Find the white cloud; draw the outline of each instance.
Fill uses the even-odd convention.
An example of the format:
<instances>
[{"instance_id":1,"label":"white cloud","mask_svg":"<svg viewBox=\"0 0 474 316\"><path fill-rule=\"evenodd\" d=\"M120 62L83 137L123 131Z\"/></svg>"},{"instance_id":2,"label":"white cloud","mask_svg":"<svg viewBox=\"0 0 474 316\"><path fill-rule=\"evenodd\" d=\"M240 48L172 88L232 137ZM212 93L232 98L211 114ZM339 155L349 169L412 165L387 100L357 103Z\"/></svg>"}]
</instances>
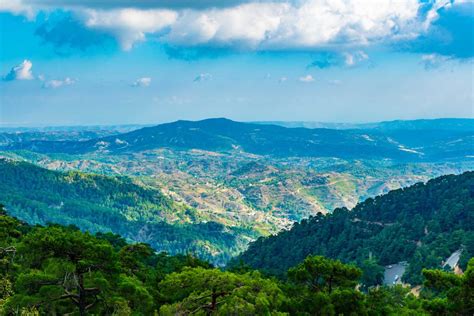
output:
<instances>
[{"instance_id":1,"label":"white cloud","mask_svg":"<svg viewBox=\"0 0 474 316\"><path fill-rule=\"evenodd\" d=\"M31 70L33 65L31 61L29 60L24 60L22 63L12 68L10 71L3 79L7 81L18 80L30 80L34 79L34 77Z\"/></svg>"},{"instance_id":2,"label":"white cloud","mask_svg":"<svg viewBox=\"0 0 474 316\"><path fill-rule=\"evenodd\" d=\"M197 75L193 81L195 82L206 81L212 79L212 75L209 73L202 73L198 75Z\"/></svg>"},{"instance_id":3,"label":"white cloud","mask_svg":"<svg viewBox=\"0 0 474 316\"><path fill-rule=\"evenodd\" d=\"M22 15L26 16L30 20L34 18L35 14L35 12L32 5L26 4L21 0L3 0L5 1L0 1L0 12L9 12L15 15Z\"/></svg>"},{"instance_id":4,"label":"white cloud","mask_svg":"<svg viewBox=\"0 0 474 316\"><path fill-rule=\"evenodd\" d=\"M185 10L171 27L170 33L166 36L166 40L174 44L189 46L209 43L218 46L231 46L235 45L247 48L256 48L269 38L271 34L277 32L279 27L281 18L289 7L289 4L263 3L252 3L226 9L214 9L202 11Z\"/></svg>"},{"instance_id":5,"label":"white cloud","mask_svg":"<svg viewBox=\"0 0 474 316\"><path fill-rule=\"evenodd\" d=\"M67 77L63 80L55 79L49 80L44 82L43 87L43 88L50 89L55 89L60 87L65 86L71 85L75 83L75 80L72 79L68 77Z\"/></svg>"},{"instance_id":6,"label":"white cloud","mask_svg":"<svg viewBox=\"0 0 474 316\"><path fill-rule=\"evenodd\" d=\"M166 43L181 46L206 45L242 49L265 50L326 48L336 47L343 51L348 49L361 48L374 44L414 38L423 33L438 17L438 9L452 6L448 0L437 0L430 4L417 0L297 0L282 1L276 0L259 1L255 0L243 1L236 0L231 2L233 6L216 7L216 0L206 0L204 5L194 5L192 0L179 0L180 5L174 5L173 1L143 1L135 2L123 0L110 5L111 1L22 0L1 1L0 9L18 13L36 10L50 10L54 5L73 12L88 28L101 30L114 36L125 50L131 49L135 43L145 40L148 33L155 35ZM346 58L348 66L356 63L356 56L349 54ZM419 14L421 7L431 5L426 15Z\"/></svg>"},{"instance_id":7,"label":"white cloud","mask_svg":"<svg viewBox=\"0 0 474 316\"><path fill-rule=\"evenodd\" d=\"M31 80L35 79L35 77L32 72L33 63L29 60L24 60L22 63L12 68L8 74L2 79L6 81L21 80ZM37 79L43 83L42 87L48 89L50 88L54 89L63 86L75 84L75 80L68 77L62 80L58 79L47 80L43 74L39 74L36 79Z\"/></svg>"},{"instance_id":8,"label":"white cloud","mask_svg":"<svg viewBox=\"0 0 474 316\"><path fill-rule=\"evenodd\" d=\"M314 77L313 79L312 75L305 75L307 76L303 76L299 78L299 80L300 82L309 83L314 81Z\"/></svg>"},{"instance_id":9,"label":"white cloud","mask_svg":"<svg viewBox=\"0 0 474 316\"><path fill-rule=\"evenodd\" d=\"M328 80L328 84L333 85L338 85L342 84L342 81L337 79L332 79L334 80Z\"/></svg>"},{"instance_id":10,"label":"white cloud","mask_svg":"<svg viewBox=\"0 0 474 316\"><path fill-rule=\"evenodd\" d=\"M426 70L429 70L434 69L439 67L446 62L450 60L451 60L451 58L447 56L443 56L438 54L426 54L421 56L421 62Z\"/></svg>"},{"instance_id":11,"label":"white cloud","mask_svg":"<svg viewBox=\"0 0 474 316\"><path fill-rule=\"evenodd\" d=\"M369 59L369 56L363 51L360 50L353 53L344 53L345 63L348 66L353 66Z\"/></svg>"},{"instance_id":12,"label":"white cloud","mask_svg":"<svg viewBox=\"0 0 474 316\"><path fill-rule=\"evenodd\" d=\"M278 81L279 83L283 83L287 81L288 78L284 76L280 77Z\"/></svg>"},{"instance_id":13,"label":"white cloud","mask_svg":"<svg viewBox=\"0 0 474 316\"><path fill-rule=\"evenodd\" d=\"M154 33L158 32L164 28L173 24L176 20L178 16L177 12L169 10L142 10L127 8L128 9L100 10L87 9L79 11L79 16L88 28L96 29L108 32L115 36L124 50L130 50L136 42L144 41L147 33Z\"/></svg>"},{"instance_id":14,"label":"white cloud","mask_svg":"<svg viewBox=\"0 0 474 316\"><path fill-rule=\"evenodd\" d=\"M188 8L203 9L211 7L228 7L237 5L241 3L249 2L252 0L171 0L23 0L26 2L47 8L60 7L89 7L101 9L128 8L128 7L149 9L156 8L168 8L183 9ZM7 0L10 1L23 2L19 0Z\"/></svg>"},{"instance_id":15,"label":"white cloud","mask_svg":"<svg viewBox=\"0 0 474 316\"><path fill-rule=\"evenodd\" d=\"M250 3L231 8L199 11L188 10L181 15L171 27L171 32L166 36L166 40L172 43L186 45L193 45L206 43L221 46L228 46L237 45L255 49L308 48L336 45L342 40L353 45L363 45L389 38L401 38L409 36L413 36L412 32L417 23L417 11L420 5L417 0L400 1L396 0L377 1L373 0L352 0L346 1L314 0L305 0L292 4L284 2Z\"/></svg>"},{"instance_id":16,"label":"white cloud","mask_svg":"<svg viewBox=\"0 0 474 316\"><path fill-rule=\"evenodd\" d=\"M143 77L138 79L130 85L133 87L148 87L150 84L152 79L149 77Z\"/></svg>"}]
</instances>

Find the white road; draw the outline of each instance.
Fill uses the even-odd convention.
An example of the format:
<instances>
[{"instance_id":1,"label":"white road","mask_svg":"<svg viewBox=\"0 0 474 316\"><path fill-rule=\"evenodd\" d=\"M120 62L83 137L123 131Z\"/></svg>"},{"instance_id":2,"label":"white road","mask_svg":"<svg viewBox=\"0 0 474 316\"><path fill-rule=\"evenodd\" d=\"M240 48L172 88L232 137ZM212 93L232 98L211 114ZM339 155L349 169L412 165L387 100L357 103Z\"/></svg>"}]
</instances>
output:
<instances>
[{"instance_id":1,"label":"white road","mask_svg":"<svg viewBox=\"0 0 474 316\"><path fill-rule=\"evenodd\" d=\"M461 249L456 251L455 251L446 261L443 266L444 268L447 264L448 265L452 268L450 269L454 269L457 264L458 264L462 251Z\"/></svg>"}]
</instances>

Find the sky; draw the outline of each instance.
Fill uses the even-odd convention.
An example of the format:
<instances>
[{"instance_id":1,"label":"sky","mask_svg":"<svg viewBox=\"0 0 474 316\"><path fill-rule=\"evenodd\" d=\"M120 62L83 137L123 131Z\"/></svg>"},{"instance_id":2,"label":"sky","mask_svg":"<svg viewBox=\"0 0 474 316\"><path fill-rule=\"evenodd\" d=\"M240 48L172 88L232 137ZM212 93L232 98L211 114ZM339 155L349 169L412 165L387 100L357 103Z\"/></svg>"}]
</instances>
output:
<instances>
[{"instance_id":1,"label":"sky","mask_svg":"<svg viewBox=\"0 0 474 316\"><path fill-rule=\"evenodd\" d=\"M185 119L195 120L213 117L225 117L241 121L276 121L370 122L383 120L474 116L474 1L406 0L76 0L1 0L0 5L0 126L90 125L111 124L150 124Z\"/></svg>"}]
</instances>

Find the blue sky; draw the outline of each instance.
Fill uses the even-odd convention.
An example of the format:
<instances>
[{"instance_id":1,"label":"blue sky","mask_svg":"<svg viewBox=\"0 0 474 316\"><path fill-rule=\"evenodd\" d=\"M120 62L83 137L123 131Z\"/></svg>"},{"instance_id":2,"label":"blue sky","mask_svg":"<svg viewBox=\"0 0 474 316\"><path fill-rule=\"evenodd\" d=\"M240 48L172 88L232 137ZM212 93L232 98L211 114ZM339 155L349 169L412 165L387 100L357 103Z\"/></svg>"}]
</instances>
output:
<instances>
[{"instance_id":1,"label":"blue sky","mask_svg":"<svg viewBox=\"0 0 474 316\"><path fill-rule=\"evenodd\" d=\"M199 119L211 117L226 117L242 121L263 120L291 120L345 122L361 122L385 120L445 117L472 117L474 97L473 69L474 39L474 3L470 1L368 0L219 1L165 0L101 0L12 0L0 3L0 124L25 126L142 123L155 123L184 119Z\"/></svg>"}]
</instances>

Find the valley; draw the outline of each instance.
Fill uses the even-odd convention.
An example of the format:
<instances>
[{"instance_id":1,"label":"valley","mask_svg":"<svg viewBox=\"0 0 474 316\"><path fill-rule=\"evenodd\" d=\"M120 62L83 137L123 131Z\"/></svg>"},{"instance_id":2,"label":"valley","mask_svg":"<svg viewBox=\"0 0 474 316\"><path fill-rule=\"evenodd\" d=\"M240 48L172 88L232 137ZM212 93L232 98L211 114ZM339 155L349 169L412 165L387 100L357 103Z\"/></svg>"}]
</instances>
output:
<instances>
[{"instance_id":1,"label":"valley","mask_svg":"<svg viewBox=\"0 0 474 316\"><path fill-rule=\"evenodd\" d=\"M0 316L408 316L474 316L474 0L374 0L368 1L282 0L0 0Z\"/></svg>"},{"instance_id":2,"label":"valley","mask_svg":"<svg viewBox=\"0 0 474 316\"><path fill-rule=\"evenodd\" d=\"M105 139L125 139L128 144L142 142L147 146L133 146L128 149L95 147L90 152L87 145L105 142L95 138L96 134L86 137L84 132L61 130L59 141L57 132L48 131L22 138L16 133L16 141L8 134L10 141L0 152L0 156L13 161L24 161L46 169L64 172L79 172L85 175L101 175L114 178L127 178L136 186L150 189L172 203L167 212L160 211L152 217L124 217L125 221L143 232L139 235L119 230L117 224L98 226L92 230L113 231L133 240L148 240L159 250L175 253L192 251L220 266L245 249L250 242L261 236L268 236L291 228L294 223L319 213L326 214L337 208L351 208L368 198L446 174L457 174L474 169L474 160L466 156L470 149L468 140L473 133L466 124L451 123L452 128L435 133L429 128L430 138L438 140L426 143L425 147L440 153L448 146L452 146L450 152L465 155L454 159L425 159L418 155L413 159L391 155L392 151L386 151L387 159L361 158L359 140L351 144L350 151L342 152L335 157L317 154L305 155L298 148L295 154L260 154L243 150L248 144L206 148L212 141L200 139L202 135L214 139L227 139L216 134L216 129L227 135L234 134L232 143L236 142L240 131L248 134L249 124L253 131L257 125L219 119L196 122L179 122L151 128L137 129L115 136L105 136ZM196 243L183 240L179 242L165 234L165 243L149 237L154 233L147 224L169 225L169 229L190 230L189 236L200 235ZM251 138L257 144L270 142L282 146L286 140L272 138L272 134L265 134L267 139ZM200 134L195 137L191 126L188 134L183 132L183 125L200 125ZM320 141L327 142L333 133L346 133L342 130L324 130L325 135ZM410 134L413 124L407 130L389 129L390 133L400 135ZM219 225L214 237L210 236L206 226L213 223ZM98 130L105 135L118 130L116 126L109 131L105 128ZM310 129L302 129L298 135L313 135ZM452 139L460 137L460 132L466 141L451 143ZM226 234L229 244L217 241ZM61 224L76 223L72 216ZM374 149L383 153L386 145ZM412 149L414 144L397 146ZM30 218L25 214L14 214L22 218ZM296 133L290 129L284 133L291 135ZM156 143L163 135L163 129L167 136ZM343 141L341 149L348 148ZM91 229L89 223L82 229ZM43 215L51 211L42 209ZM368 129L363 135L374 132ZM88 200L87 195L80 197ZM154 128L157 134L150 132Z\"/></svg>"}]
</instances>

